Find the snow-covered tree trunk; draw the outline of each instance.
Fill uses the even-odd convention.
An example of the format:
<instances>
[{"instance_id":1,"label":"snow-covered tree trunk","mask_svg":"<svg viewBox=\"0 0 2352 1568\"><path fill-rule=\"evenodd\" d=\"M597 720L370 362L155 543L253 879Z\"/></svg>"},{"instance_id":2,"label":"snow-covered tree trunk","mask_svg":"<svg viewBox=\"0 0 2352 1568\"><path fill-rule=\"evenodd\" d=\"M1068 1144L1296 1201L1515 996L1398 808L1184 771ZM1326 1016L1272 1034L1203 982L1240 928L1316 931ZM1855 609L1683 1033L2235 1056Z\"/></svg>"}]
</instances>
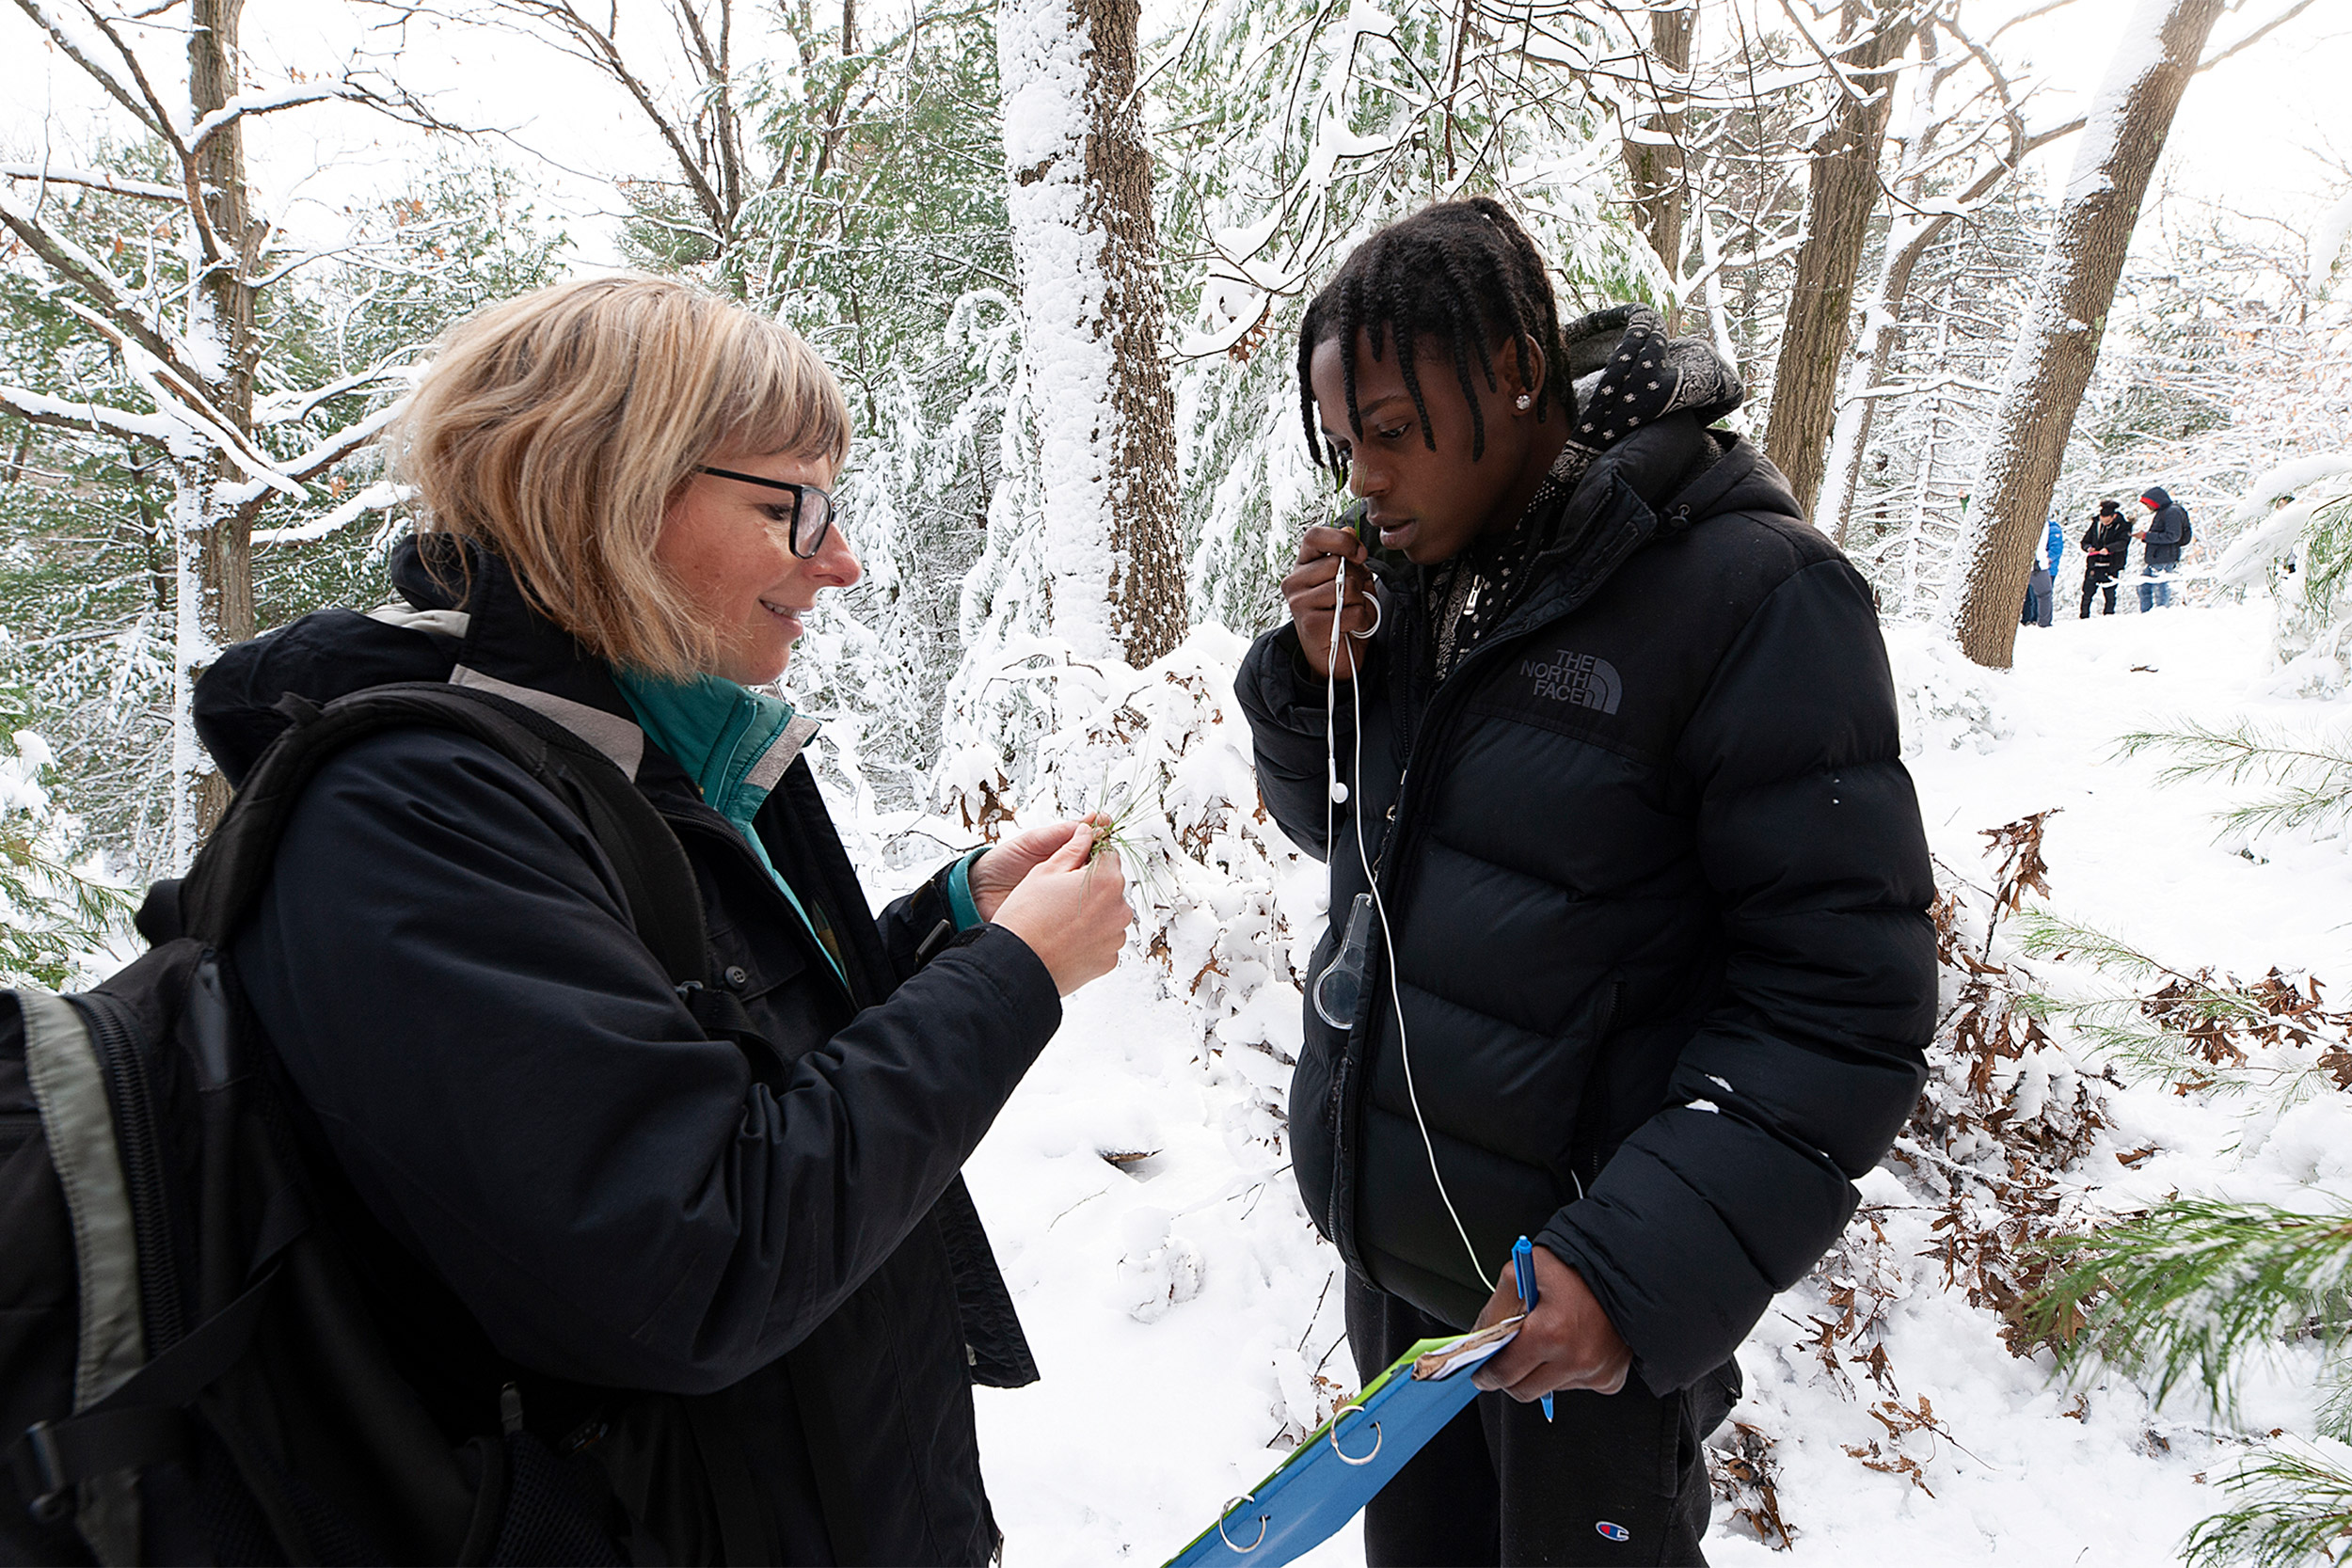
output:
<instances>
[{"instance_id":1,"label":"snow-covered tree trunk","mask_svg":"<svg viewBox=\"0 0 2352 1568\"><path fill-rule=\"evenodd\" d=\"M1895 71L1915 31L1915 8L1899 0L1845 0L1840 11L1841 49L1833 58L1842 95L1830 125L1810 150L1806 230L1772 388L1767 453L1788 477L1801 507L1810 513L1819 496L1836 412L1840 366L1849 340L1852 294L1870 218L1881 196L1878 164L1895 97Z\"/></svg>"},{"instance_id":2,"label":"snow-covered tree trunk","mask_svg":"<svg viewBox=\"0 0 2352 1568\"><path fill-rule=\"evenodd\" d=\"M174 536L179 563L175 684L173 862L183 868L228 804L228 784L193 736L188 707L195 681L223 648L257 631L251 562L252 508L226 504L226 498L243 475L218 445L175 461ZM190 237L199 254L210 250L190 300L186 340L206 361L191 367L206 377L202 391L231 430L252 428L257 291L246 261L258 247L246 181L243 119L232 118L195 147L194 164L210 235ZM188 39L188 86L194 119L199 125L227 107L237 93L239 31L245 0L192 0Z\"/></svg>"},{"instance_id":3,"label":"snow-covered tree trunk","mask_svg":"<svg viewBox=\"0 0 2352 1568\"><path fill-rule=\"evenodd\" d=\"M228 801L228 790L194 736L188 712L194 684L224 645L256 632L251 551L253 522L275 494L308 499L306 485L370 442L383 421L379 410L280 460L270 452L262 433L275 423L304 436L309 415L337 397L399 376L402 366L389 361L306 392L293 372L278 374L270 399L256 400L257 373L264 350L256 298L266 281L294 270L273 251L274 227L253 210L244 153L244 126L253 118L331 98L393 106L355 76L294 78L280 87L248 90L241 81L239 26L245 0L191 0L184 23L167 31L186 38L183 79L140 56L133 41L151 36L144 24L83 0L74 11L44 0L15 0L16 7L131 122L125 143L151 142L174 175L171 183L133 178L112 170L0 165L0 226L31 254L66 310L119 368L123 403L56 399L35 388L0 384L0 413L35 424L117 438L166 459L174 493L166 521L175 602L169 868L183 869ZM72 215L47 195L57 184L106 193L153 209L152 251L103 254L77 240ZM389 500L374 492L360 504L337 510L344 521Z\"/></svg>"},{"instance_id":4,"label":"snow-covered tree trunk","mask_svg":"<svg viewBox=\"0 0 2352 1568\"><path fill-rule=\"evenodd\" d=\"M1009 214L1018 271L1026 402L1033 417L1050 629L1084 657L1120 657L1139 668L1174 648L1185 633L1185 599L1178 536L1173 403L1160 344L1164 312L1149 172L1135 106L1137 0L1000 0L997 27L1009 180Z\"/></svg>"},{"instance_id":5,"label":"snow-covered tree trunk","mask_svg":"<svg viewBox=\"0 0 2352 1568\"><path fill-rule=\"evenodd\" d=\"M1966 657L1990 669L2009 667L2036 537L2044 524L2077 409L2089 382L2145 193L2181 98L2226 0L2142 0L2122 33L2110 68L2091 108L2035 298L2013 355L1977 483L1974 535L1963 560L1955 629Z\"/></svg>"},{"instance_id":6,"label":"snow-covered tree trunk","mask_svg":"<svg viewBox=\"0 0 2352 1568\"><path fill-rule=\"evenodd\" d=\"M1643 65L1652 74L1658 109L1623 134L1622 151L1629 180L1635 218L1668 277L1679 277L1683 258L1686 181L1682 142L1687 132L1691 70L1698 16L1697 0L1685 4L1661 6L1650 12L1651 39Z\"/></svg>"}]
</instances>

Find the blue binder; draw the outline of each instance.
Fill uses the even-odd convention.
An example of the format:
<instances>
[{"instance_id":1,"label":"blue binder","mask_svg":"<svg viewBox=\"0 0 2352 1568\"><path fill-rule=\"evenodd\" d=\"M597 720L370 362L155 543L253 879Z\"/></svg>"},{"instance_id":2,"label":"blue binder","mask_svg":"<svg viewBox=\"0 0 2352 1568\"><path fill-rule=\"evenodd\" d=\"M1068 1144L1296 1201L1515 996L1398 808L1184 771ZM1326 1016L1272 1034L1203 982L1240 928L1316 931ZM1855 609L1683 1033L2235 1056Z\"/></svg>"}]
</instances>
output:
<instances>
[{"instance_id":1,"label":"blue binder","mask_svg":"<svg viewBox=\"0 0 2352 1568\"><path fill-rule=\"evenodd\" d=\"M1330 1537L1367 1504L1411 1456L1471 1402L1477 1391L1470 1371L1514 1338L1520 1319L1514 1317L1472 1334L1419 1341L1301 1445L1253 1490L1229 1502L1216 1521L1165 1565L1173 1568L1245 1563L1260 1568L1284 1564Z\"/></svg>"}]
</instances>

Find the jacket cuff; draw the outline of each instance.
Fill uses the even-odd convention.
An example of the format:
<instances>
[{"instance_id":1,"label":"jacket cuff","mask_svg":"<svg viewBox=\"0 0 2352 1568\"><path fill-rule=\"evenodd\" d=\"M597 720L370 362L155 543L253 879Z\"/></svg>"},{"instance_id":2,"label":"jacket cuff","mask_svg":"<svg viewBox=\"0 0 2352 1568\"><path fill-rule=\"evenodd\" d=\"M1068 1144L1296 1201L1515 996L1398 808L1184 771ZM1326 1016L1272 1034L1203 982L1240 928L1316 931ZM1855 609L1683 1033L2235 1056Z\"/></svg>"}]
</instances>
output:
<instances>
[{"instance_id":1,"label":"jacket cuff","mask_svg":"<svg viewBox=\"0 0 2352 1568\"><path fill-rule=\"evenodd\" d=\"M1025 941L1010 929L989 922L960 932L947 943L946 952L969 951L1004 1002L1006 1013L1017 1030L1032 1033L1040 1047L1058 1029L1062 1014L1061 999L1051 972Z\"/></svg>"},{"instance_id":2,"label":"jacket cuff","mask_svg":"<svg viewBox=\"0 0 2352 1568\"><path fill-rule=\"evenodd\" d=\"M954 863L947 877L947 893L951 917L959 934L984 924L971 891L969 881L971 869L990 847L985 845L974 849Z\"/></svg>"}]
</instances>

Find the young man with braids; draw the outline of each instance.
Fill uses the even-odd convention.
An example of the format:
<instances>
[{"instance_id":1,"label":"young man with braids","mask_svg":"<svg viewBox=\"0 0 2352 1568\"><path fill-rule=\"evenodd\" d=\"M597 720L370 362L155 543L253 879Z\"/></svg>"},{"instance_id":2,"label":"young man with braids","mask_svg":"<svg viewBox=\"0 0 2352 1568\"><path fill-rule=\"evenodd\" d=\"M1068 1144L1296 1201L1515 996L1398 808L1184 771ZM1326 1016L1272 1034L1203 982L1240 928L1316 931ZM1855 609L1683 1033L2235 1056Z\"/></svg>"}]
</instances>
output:
<instances>
[{"instance_id":1,"label":"young man with braids","mask_svg":"<svg viewBox=\"0 0 2352 1568\"><path fill-rule=\"evenodd\" d=\"M1479 1378L1488 1392L1405 1468L1365 1514L1371 1563L1700 1562L1709 1495L1700 1445L1738 1396L1734 1347L1836 1239L1918 1092L1936 1000L1930 870L1882 641L1863 579L1802 516L1782 476L1743 439L1708 425L1740 402L1738 374L1698 339L1668 339L1655 311L1624 305L1562 327L1541 258L1502 206L1485 198L1427 208L1367 239L1310 305L1298 347L1309 440L1359 499L1357 529L1309 527L1284 588L1293 621L1258 641L1240 673L1264 799L1293 840L1327 862L1335 927L1376 875L1380 912L1352 1021L1334 1027L1310 1005L1290 1111L1295 1172L1310 1212L1345 1261L1347 1334L1366 1378L1415 1340L1518 1313L1511 1244L1533 1236L1537 1306ZM1326 935L1309 974L1333 963L1336 935Z\"/></svg>"}]
</instances>

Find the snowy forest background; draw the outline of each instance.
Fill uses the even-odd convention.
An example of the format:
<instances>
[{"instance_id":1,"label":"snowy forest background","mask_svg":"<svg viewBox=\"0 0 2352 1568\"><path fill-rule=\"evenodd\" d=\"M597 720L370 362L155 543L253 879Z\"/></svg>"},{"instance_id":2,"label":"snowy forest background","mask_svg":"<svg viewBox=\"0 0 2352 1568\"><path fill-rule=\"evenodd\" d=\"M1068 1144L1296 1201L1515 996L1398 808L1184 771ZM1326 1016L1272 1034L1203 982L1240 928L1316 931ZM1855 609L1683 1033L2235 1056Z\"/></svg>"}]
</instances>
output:
<instances>
[{"instance_id":1,"label":"snowy forest background","mask_svg":"<svg viewBox=\"0 0 2352 1568\"><path fill-rule=\"evenodd\" d=\"M226 798L183 722L188 686L220 646L325 605L379 603L385 550L409 520L370 442L441 330L480 306L606 261L690 277L798 325L841 373L860 425L841 497L866 578L821 608L787 684L825 726L813 758L878 894L1020 815L1120 810L1141 918L1129 961L1085 998L973 1168L1049 1377L983 1404L993 1491L1018 1553L1039 1560L1160 1560L1327 1417L1351 1386L1331 1271L1288 1185L1282 1114L1304 958L1323 921L1319 879L1260 814L1230 673L1248 640L1273 624L1297 531L1338 504L1300 436L1293 340L1305 297L1364 232L1433 198L1487 191L1514 207L1552 262L1565 314L1638 297L1716 342L1751 388L1732 423L1763 445L1879 592L1944 891L1947 1003L1930 1092L1841 1247L1769 1317L1744 1354L1751 1394L1717 1441L1719 1560L2082 1554L2079 1561L2342 1556L2352 1536L2352 1405L2335 1382L2352 1198L2352 1020L2325 989L2352 969L2352 172L2337 127L2311 127L2330 187L2290 214L2169 192L2161 155L2176 107L2223 60L2309 46L2344 20L2312 0L2128 0L2096 58L2033 59L2017 41L2066 0L345 0L342 53L295 58L228 0L10 0L0 39L94 108L0 121L0 971L84 982L124 957L127 889L183 865ZM2165 483L2197 519L2177 614L2074 623L2080 548L2060 566L2058 629L2019 631L2015 610L2045 515L2076 539L2097 501ZM532 137L495 83L562 68L637 130L641 162L592 168ZM323 116L373 116L382 139L350 169L268 154ZM1147 1464L1099 1441L1112 1392L1160 1397L1168 1452ZM450 87L407 68L427 44L481 67ZM586 180L605 206L556 218L545 193Z\"/></svg>"}]
</instances>

